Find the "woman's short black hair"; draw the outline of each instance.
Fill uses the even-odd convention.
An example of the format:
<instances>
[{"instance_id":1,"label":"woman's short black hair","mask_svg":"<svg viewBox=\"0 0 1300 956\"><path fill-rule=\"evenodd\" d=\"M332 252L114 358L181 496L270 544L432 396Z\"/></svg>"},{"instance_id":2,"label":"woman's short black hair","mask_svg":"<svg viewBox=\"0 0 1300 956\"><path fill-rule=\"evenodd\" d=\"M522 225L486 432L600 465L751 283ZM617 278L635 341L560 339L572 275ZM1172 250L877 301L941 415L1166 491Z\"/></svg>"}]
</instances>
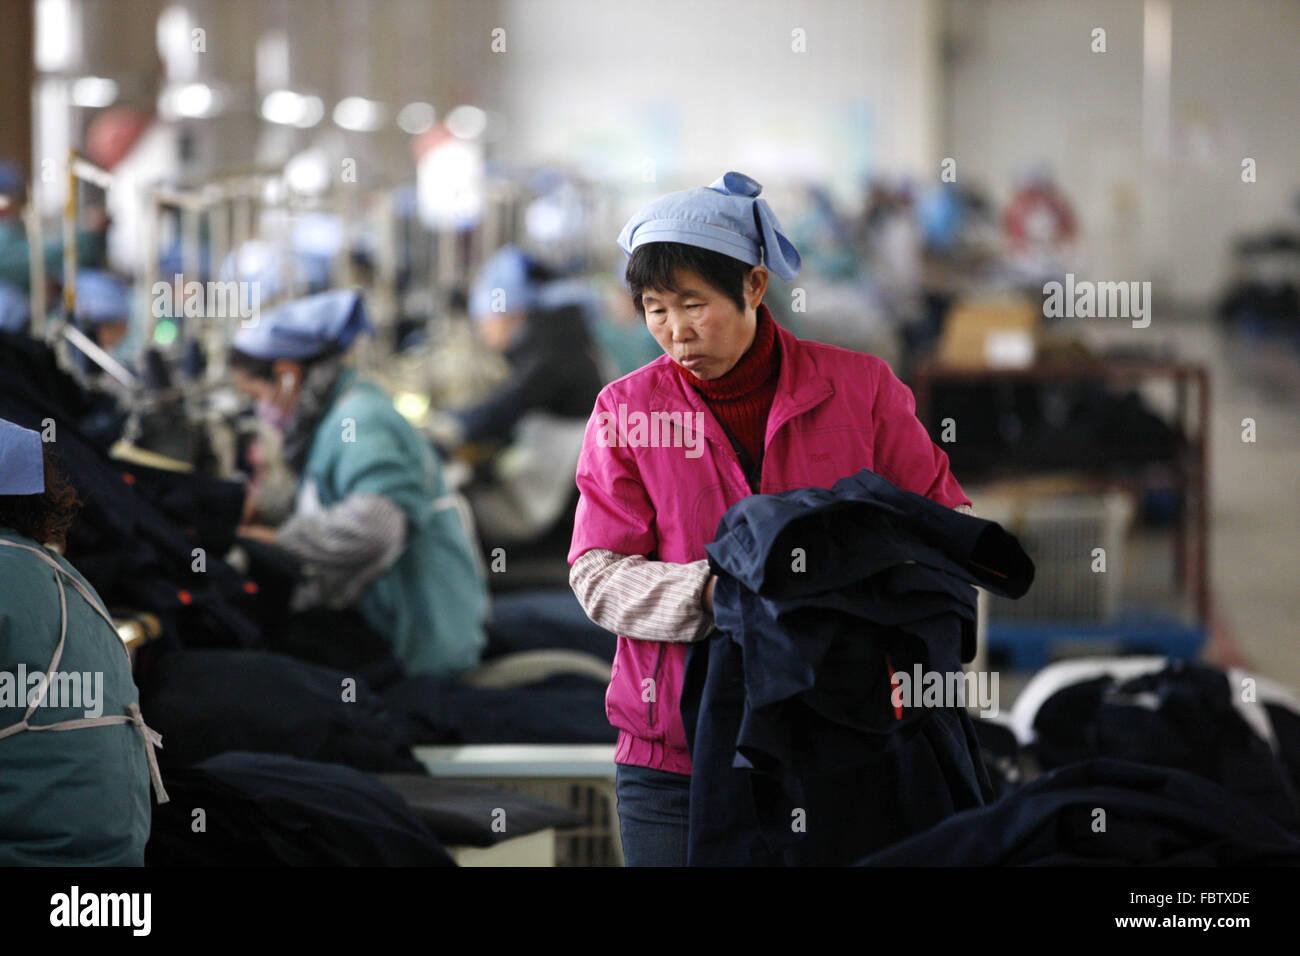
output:
<instances>
[{"instance_id":1,"label":"woman's short black hair","mask_svg":"<svg viewBox=\"0 0 1300 956\"><path fill-rule=\"evenodd\" d=\"M228 352L227 364L230 371L238 370L251 377L270 382L275 382L274 360L253 356L233 347ZM339 355L340 349L331 349L326 352L308 359L295 360L303 366L304 372L317 362Z\"/></svg>"},{"instance_id":2,"label":"woman's short black hair","mask_svg":"<svg viewBox=\"0 0 1300 956\"><path fill-rule=\"evenodd\" d=\"M274 364L272 360L256 357L232 347L229 353L227 361L228 367L231 371L239 371L253 378L266 381L273 381L275 377L273 371Z\"/></svg>"},{"instance_id":3,"label":"woman's short black hair","mask_svg":"<svg viewBox=\"0 0 1300 956\"><path fill-rule=\"evenodd\" d=\"M0 495L0 527L8 527L40 544L55 544L61 547L66 543L66 537L80 507L80 502L72 485L57 464L48 445L43 445L43 469L45 489L42 493L33 495Z\"/></svg>"},{"instance_id":4,"label":"woman's short black hair","mask_svg":"<svg viewBox=\"0 0 1300 956\"><path fill-rule=\"evenodd\" d=\"M651 242L637 247L629 259L625 275L626 282L632 293L634 305L638 313L644 315L643 294L646 290L667 291L678 295L680 290L672 284L674 277L679 268L698 274L710 285L733 301L741 311L745 309L744 287L745 279L754 267L730 256L697 246L673 242Z\"/></svg>"}]
</instances>

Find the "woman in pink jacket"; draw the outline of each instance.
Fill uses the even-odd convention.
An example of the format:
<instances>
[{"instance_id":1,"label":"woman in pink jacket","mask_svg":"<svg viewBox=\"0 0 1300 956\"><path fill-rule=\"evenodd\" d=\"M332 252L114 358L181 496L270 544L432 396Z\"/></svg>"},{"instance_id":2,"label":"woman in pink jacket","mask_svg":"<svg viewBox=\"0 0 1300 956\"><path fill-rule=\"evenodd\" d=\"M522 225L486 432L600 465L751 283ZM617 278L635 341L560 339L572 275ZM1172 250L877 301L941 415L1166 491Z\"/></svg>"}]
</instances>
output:
<instances>
[{"instance_id":1,"label":"woman in pink jacket","mask_svg":"<svg viewBox=\"0 0 1300 956\"><path fill-rule=\"evenodd\" d=\"M618 732L616 789L624 854L628 865L685 865L690 762L679 704L688 645L712 633L712 580L704 550L725 511L744 496L813 486L826 487L867 467L900 487L968 511L969 502L949 470L947 459L916 418L913 396L879 357L798 339L776 324L763 302L770 270L790 282L801 262L753 179L730 171L708 187L668 194L642 208L623 228L618 244L629 257L625 276L635 304L666 355L604 387L589 422L576 476L580 494L570 555L570 584L590 618L619 636L605 710Z\"/></svg>"}]
</instances>

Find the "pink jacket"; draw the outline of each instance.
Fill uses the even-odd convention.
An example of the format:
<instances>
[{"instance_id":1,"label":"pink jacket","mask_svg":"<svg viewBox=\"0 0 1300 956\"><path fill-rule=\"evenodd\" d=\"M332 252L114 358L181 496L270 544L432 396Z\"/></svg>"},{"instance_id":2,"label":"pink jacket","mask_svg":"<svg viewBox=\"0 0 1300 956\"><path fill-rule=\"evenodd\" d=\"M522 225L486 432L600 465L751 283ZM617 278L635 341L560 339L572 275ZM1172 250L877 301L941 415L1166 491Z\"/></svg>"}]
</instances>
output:
<instances>
[{"instance_id":1,"label":"pink jacket","mask_svg":"<svg viewBox=\"0 0 1300 956\"><path fill-rule=\"evenodd\" d=\"M569 564L592 548L684 564L702 559L725 510L750 493L736 453L700 396L682 380L667 354L606 386L598 396L577 468L579 495ZM761 480L762 494L813 486L828 488L837 480L868 467L898 486L952 507L970 503L949 470L947 455L932 442L916 416L913 394L880 358L820 343L802 341L777 326L782 365L767 425ZM619 638L606 705L607 718L619 729L615 761L689 775L691 765L678 705L689 644ZM692 428L702 426L703 440Z\"/></svg>"}]
</instances>

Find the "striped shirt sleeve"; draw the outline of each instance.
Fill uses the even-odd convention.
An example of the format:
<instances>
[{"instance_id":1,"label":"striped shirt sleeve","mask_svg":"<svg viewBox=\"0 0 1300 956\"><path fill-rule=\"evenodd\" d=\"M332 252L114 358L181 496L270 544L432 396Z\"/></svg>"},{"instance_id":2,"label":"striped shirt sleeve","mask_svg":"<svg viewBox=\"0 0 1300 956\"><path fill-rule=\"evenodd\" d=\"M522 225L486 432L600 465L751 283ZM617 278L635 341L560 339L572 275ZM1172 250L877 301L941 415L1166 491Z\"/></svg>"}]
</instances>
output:
<instances>
[{"instance_id":1,"label":"striped shirt sleeve","mask_svg":"<svg viewBox=\"0 0 1300 956\"><path fill-rule=\"evenodd\" d=\"M684 564L649 560L641 555L623 555L607 550L591 549L575 560L570 571L570 584L582 607L593 622L619 635L642 640L670 642L692 642L708 636L714 629L713 617L704 608L703 597L710 575L707 559Z\"/></svg>"}]
</instances>

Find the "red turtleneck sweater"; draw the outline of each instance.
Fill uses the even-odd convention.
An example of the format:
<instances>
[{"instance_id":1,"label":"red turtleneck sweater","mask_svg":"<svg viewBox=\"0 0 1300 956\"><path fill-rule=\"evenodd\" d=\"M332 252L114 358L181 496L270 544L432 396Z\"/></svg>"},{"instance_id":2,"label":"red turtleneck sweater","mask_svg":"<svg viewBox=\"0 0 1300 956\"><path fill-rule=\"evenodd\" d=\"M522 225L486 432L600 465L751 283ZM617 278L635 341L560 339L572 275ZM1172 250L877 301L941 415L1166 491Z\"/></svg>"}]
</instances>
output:
<instances>
[{"instance_id":1,"label":"red turtleneck sweater","mask_svg":"<svg viewBox=\"0 0 1300 956\"><path fill-rule=\"evenodd\" d=\"M754 341L734 367L718 379L702 380L680 365L675 365L683 380L698 392L709 409L737 439L756 463L761 460L768 415L776 390L781 358L775 324L765 304L760 304L757 313L757 321Z\"/></svg>"}]
</instances>

